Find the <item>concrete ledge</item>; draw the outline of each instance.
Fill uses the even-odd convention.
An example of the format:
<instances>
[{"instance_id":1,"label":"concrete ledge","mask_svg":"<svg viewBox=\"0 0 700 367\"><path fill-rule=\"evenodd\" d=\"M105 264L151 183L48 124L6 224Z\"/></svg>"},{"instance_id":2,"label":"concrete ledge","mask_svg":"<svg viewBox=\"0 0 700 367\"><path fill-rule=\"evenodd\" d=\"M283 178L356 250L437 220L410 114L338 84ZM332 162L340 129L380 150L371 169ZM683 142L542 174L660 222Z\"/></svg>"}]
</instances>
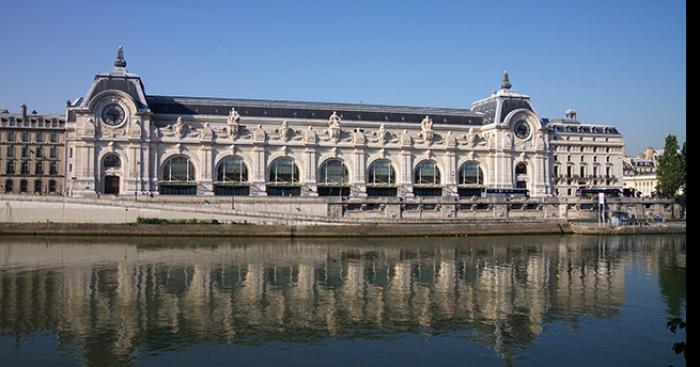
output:
<instances>
[{"instance_id":1,"label":"concrete ledge","mask_svg":"<svg viewBox=\"0 0 700 367\"><path fill-rule=\"evenodd\" d=\"M637 234L686 234L686 222L672 222L674 223L662 224L654 224L643 226L629 226L607 227L601 227L594 224L569 224L574 234L587 235L602 235Z\"/></svg>"},{"instance_id":2,"label":"concrete ledge","mask_svg":"<svg viewBox=\"0 0 700 367\"><path fill-rule=\"evenodd\" d=\"M496 235L511 234L562 234L573 233L568 224L556 223L525 223L471 224L449 224L429 225L421 224L401 225L371 224L349 225L275 225L201 224L186 225L176 224L96 224L28 223L24 224L2 223L0 227L0 236L19 235L78 235L101 236L167 236L190 237L389 237L403 236L408 237L444 236Z\"/></svg>"},{"instance_id":3,"label":"concrete ledge","mask_svg":"<svg viewBox=\"0 0 700 367\"><path fill-rule=\"evenodd\" d=\"M416 237L449 236L502 235L554 234L607 235L634 234L671 234L686 233L686 223L661 224L646 226L600 227L594 224L544 223L531 223L513 222L509 223L433 224L369 224L347 225L262 225L216 224L108 224L83 223L77 224L49 223L28 223L22 224L0 223L0 236L21 235L74 235L97 236L166 236L189 237L371 237Z\"/></svg>"}]
</instances>

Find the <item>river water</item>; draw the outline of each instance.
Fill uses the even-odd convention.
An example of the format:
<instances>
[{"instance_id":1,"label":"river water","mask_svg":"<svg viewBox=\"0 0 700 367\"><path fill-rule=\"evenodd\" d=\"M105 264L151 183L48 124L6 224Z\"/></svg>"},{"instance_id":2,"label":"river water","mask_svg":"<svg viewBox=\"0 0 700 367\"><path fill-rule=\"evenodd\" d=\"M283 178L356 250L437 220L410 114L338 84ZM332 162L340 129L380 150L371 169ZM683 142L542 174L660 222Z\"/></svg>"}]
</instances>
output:
<instances>
[{"instance_id":1,"label":"river water","mask_svg":"<svg viewBox=\"0 0 700 367\"><path fill-rule=\"evenodd\" d=\"M393 239L312 239L74 238L48 237L0 238L0 365L5 366L121 365L152 366L208 365L259 366L450 366L456 365L683 366L686 360L672 350L673 343L685 340L684 330L673 334L665 327L668 317L686 317L686 239L684 235L606 237L586 236L548 236Z\"/></svg>"}]
</instances>

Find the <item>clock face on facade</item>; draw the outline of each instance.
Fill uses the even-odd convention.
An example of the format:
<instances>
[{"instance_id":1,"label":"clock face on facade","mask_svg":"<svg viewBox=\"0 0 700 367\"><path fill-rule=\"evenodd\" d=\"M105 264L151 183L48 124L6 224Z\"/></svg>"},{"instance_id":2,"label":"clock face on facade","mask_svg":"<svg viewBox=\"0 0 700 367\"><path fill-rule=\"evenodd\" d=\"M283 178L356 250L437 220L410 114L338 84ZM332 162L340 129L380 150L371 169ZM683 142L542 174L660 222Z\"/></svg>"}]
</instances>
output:
<instances>
[{"instance_id":1,"label":"clock face on facade","mask_svg":"<svg viewBox=\"0 0 700 367\"><path fill-rule=\"evenodd\" d=\"M108 125L115 126L119 125L124 122L126 116L123 108L117 104L109 104L103 108L101 115L102 120Z\"/></svg>"},{"instance_id":2,"label":"clock face on facade","mask_svg":"<svg viewBox=\"0 0 700 367\"><path fill-rule=\"evenodd\" d=\"M531 130L530 126L526 121L522 120L516 123L514 127L514 132L516 136L520 139L525 139L529 137L530 135Z\"/></svg>"}]
</instances>

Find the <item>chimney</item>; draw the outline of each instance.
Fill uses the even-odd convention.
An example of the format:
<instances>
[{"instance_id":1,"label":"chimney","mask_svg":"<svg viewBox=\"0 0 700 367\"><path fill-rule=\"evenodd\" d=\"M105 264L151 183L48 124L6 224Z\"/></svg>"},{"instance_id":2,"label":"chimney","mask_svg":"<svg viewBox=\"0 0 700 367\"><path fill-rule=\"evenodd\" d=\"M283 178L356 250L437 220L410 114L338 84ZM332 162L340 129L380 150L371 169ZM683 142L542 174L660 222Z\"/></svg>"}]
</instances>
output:
<instances>
[{"instance_id":1,"label":"chimney","mask_svg":"<svg viewBox=\"0 0 700 367\"><path fill-rule=\"evenodd\" d=\"M26 118L27 116L27 107L24 103L23 106L22 104L20 108L21 110L21 114L23 118Z\"/></svg>"}]
</instances>

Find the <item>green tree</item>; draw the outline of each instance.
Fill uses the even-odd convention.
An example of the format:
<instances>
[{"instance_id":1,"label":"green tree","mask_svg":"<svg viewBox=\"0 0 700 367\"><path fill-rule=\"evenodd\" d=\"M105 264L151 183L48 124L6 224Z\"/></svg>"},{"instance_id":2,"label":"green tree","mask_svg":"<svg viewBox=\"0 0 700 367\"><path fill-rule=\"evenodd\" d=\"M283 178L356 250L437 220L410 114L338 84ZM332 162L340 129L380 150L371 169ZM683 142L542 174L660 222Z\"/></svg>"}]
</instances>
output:
<instances>
[{"instance_id":1,"label":"green tree","mask_svg":"<svg viewBox=\"0 0 700 367\"><path fill-rule=\"evenodd\" d=\"M686 142L684 142L683 145L681 152L682 164L683 175L682 188L683 194L681 194L685 197L686 196L687 186L686 181L687 183L687 175L686 154Z\"/></svg>"},{"instance_id":2,"label":"green tree","mask_svg":"<svg viewBox=\"0 0 700 367\"><path fill-rule=\"evenodd\" d=\"M658 185L657 190L660 195L666 197L674 197L681 186L683 185L684 177L683 161L681 156L678 151L678 145L676 137L673 135L668 135L666 138L666 142L663 155L659 159L659 164L657 170Z\"/></svg>"}]
</instances>

